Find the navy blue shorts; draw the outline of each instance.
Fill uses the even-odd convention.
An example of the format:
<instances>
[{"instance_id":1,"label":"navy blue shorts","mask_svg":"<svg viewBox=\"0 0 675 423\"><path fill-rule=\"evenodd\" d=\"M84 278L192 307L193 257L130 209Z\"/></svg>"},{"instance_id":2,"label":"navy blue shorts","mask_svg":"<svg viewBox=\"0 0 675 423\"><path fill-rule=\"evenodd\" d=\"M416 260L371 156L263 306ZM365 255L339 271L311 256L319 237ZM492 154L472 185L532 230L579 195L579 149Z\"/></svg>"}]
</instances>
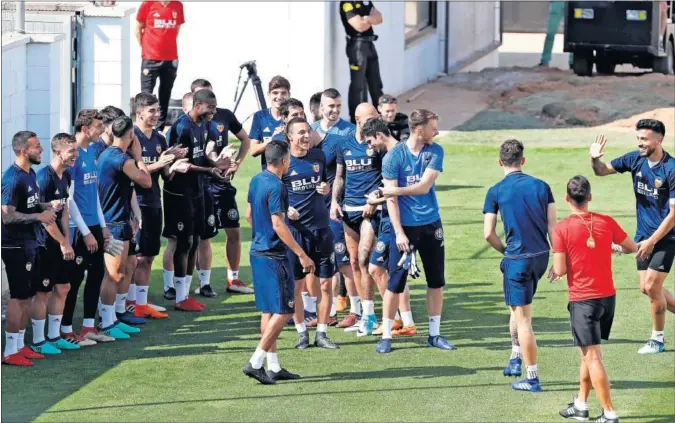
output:
<instances>
[{"instance_id":1,"label":"navy blue shorts","mask_svg":"<svg viewBox=\"0 0 675 423\"><path fill-rule=\"evenodd\" d=\"M343 223L351 229L358 234L360 234L362 222L366 219L362 215L363 211L350 211L348 212L343 212ZM368 218L374 231L375 231L376 236L378 231L381 217L381 211L377 210L374 215Z\"/></svg>"},{"instance_id":2,"label":"navy blue shorts","mask_svg":"<svg viewBox=\"0 0 675 423\"><path fill-rule=\"evenodd\" d=\"M344 228L342 221L337 222L331 219L330 221L330 229L332 233L333 237L333 242L334 260L335 264L338 268L343 266L350 265L350 259L349 254L346 247Z\"/></svg>"},{"instance_id":3,"label":"navy blue shorts","mask_svg":"<svg viewBox=\"0 0 675 423\"><path fill-rule=\"evenodd\" d=\"M389 264L389 254L391 238L394 237L390 219L388 215L381 217L376 244L371 256L370 263L371 264L381 267L388 268Z\"/></svg>"},{"instance_id":4,"label":"navy blue shorts","mask_svg":"<svg viewBox=\"0 0 675 423\"><path fill-rule=\"evenodd\" d=\"M240 228L240 218L235 196L237 192L236 188L229 184L213 191L215 214L217 228L221 229Z\"/></svg>"},{"instance_id":5,"label":"navy blue shorts","mask_svg":"<svg viewBox=\"0 0 675 423\"><path fill-rule=\"evenodd\" d=\"M538 282L543 276L547 270L549 259L549 254L545 253L534 257L513 259L507 258L502 259L500 266L503 276L503 284L504 296L506 305L513 306L523 306L531 304L537 289Z\"/></svg>"},{"instance_id":6,"label":"navy blue shorts","mask_svg":"<svg viewBox=\"0 0 675 423\"><path fill-rule=\"evenodd\" d=\"M205 221L202 227L202 231L200 235L200 238L205 240L214 238L218 233L218 229L216 224L216 220L214 198L214 194L208 189L206 189L203 197L204 199L204 209Z\"/></svg>"},{"instance_id":7,"label":"navy blue shorts","mask_svg":"<svg viewBox=\"0 0 675 423\"><path fill-rule=\"evenodd\" d=\"M290 224L289 228L295 240L312 260L315 265L315 270L314 275L320 278L331 278L336 272L336 268L332 258L333 248L333 239L332 232L328 229L313 230L311 231L306 229L300 230L296 227ZM304 279L306 275L298 257L289 251L292 261L295 280Z\"/></svg>"},{"instance_id":8,"label":"navy blue shorts","mask_svg":"<svg viewBox=\"0 0 675 423\"><path fill-rule=\"evenodd\" d=\"M250 262L255 293L255 298L256 308L263 313L280 314L292 314L294 311L294 284L293 273L290 261L288 257L274 257L250 255Z\"/></svg>"},{"instance_id":9,"label":"navy blue shorts","mask_svg":"<svg viewBox=\"0 0 675 423\"><path fill-rule=\"evenodd\" d=\"M114 239L124 241L131 241L133 238L133 231L130 222L112 222L110 223L106 223L106 226Z\"/></svg>"},{"instance_id":10,"label":"navy blue shorts","mask_svg":"<svg viewBox=\"0 0 675 423\"><path fill-rule=\"evenodd\" d=\"M160 254L161 242L161 237L163 218L161 208L145 207L141 206L142 222L142 226L136 235L135 243L137 247L135 253L136 255L144 257L154 257Z\"/></svg>"},{"instance_id":11,"label":"navy blue shorts","mask_svg":"<svg viewBox=\"0 0 675 423\"><path fill-rule=\"evenodd\" d=\"M64 284L69 283L69 276L67 264L63 257L59 243L49 236L45 242L45 246L39 248L39 262L43 264L40 267L40 273L39 282L35 288L37 292L51 292L55 284Z\"/></svg>"},{"instance_id":12,"label":"navy blue shorts","mask_svg":"<svg viewBox=\"0 0 675 423\"><path fill-rule=\"evenodd\" d=\"M167 238L177 238L181 237L185 239L193 235L200 236L204 231L204 226L207 217L205 213L203 196L197 197L183 196L163 191L163 208L165 225L161 236Z\"/></svg>"},{"instance_id":13,"label":"navy blue shorts","mask_svg":"<svg viewBox=\"0 0 675 423\"><path fill-rule=\"evenodd\" d=\"M9 288L10 298L21 300L26 300L31 298L35 295L37 286L40 282L40 267L39 246L29 246L31 247L11 248L2 248L1 253L5 268Z\"/></svg>"},{"instance_id":14,"label":"navy blue shorts","mask_svg":"<svg viewBox=\"0 0 675 423\"><path fill-rule=\"evenodd\" d=\"M433 223L421 226L403 226L403 230L409 240L409 244L416 249L422 262L428 288L436 289L441 288L445 285L445 281L444 272L445 268L444 235L441 221L439 220ZM398 294L403 293L407 282L408 270L398 267L398 263L401 259L402 253L398 248L396 244L396 238L393 234L390 238L389 263L389 275L388 290Z\"/></svg>"}]
</instances>

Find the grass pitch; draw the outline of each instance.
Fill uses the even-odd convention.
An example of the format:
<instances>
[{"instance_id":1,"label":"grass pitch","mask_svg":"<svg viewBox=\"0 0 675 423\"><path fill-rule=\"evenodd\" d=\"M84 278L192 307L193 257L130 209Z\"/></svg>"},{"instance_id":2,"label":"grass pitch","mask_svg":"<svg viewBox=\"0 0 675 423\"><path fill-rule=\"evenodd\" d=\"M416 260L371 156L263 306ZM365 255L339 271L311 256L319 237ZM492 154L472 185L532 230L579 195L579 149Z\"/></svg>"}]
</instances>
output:
<instances>
[{"instance_id":1,"label":"grass pitch","mask_svg":"<svg viewBox=\"0 0 675 423\"><path fill-rule=\"evenodd\" d=\"M510 353L507 310L503 302L499 257L482 238L482 206L486 190L504 175L497 164L498 144L511 136L526 142L526 172L549 182L557 199L559 219L569 214L564 200L566 180L579 173L589 177L593 186L592 210L613 215L631 236L635 230L635 205L629 176L593 177L586 148L597 133L590 130L537 130L453 133L441 140L445 150L444 170L436 185L446 237L446 289L441 333L459 348L451 353L426 347L427 323L424 282L411 285L413 311L420 335L395 341L395 352L384 357L374 353L376 338L360 338L331 327L329 334L343 349L295 351L296 333L291 326L281 335L279 356L282 366L300 373L305 380L263 387L242 375L241 368L256 346L259 322L252 296L232 296L225 294L224 234L215 238L212 283L219 296L206 302L208 311L198 314L170 311L170 319L150 322L130 340L92 347L39 362L32 369L2 367L2 421L124 422L225 421L267 422L306 421L428 422L467 421L563 421L556 413L577 393L578 357L569 329L565 283L540 282L534 305L534 329L538 339L540 376L545 392L534 394L512 391L502 372ZM666 353L655 356L639 356L636 351L650 337L651 325L648 299L639 292L633 257L623 256L614 259L614 279L618 290L616 316L610 341L604 346L605 362L611 380L613 402L622 421L674 422L675 418L675 316L667 315ZM240 209L243 213L248 182L259 168L259 160L249 158L235 181ZM635 146L632 133L610 133L607 160L622 154ZM157 259L153 268L151 302L169 306L162 296L161 260ZM246 222L242 218L242 279L249 282L248 248L252 237ZM590 398L591 418L601 414L598 402L593 392ZM666 139L664 146L673 153L673 138ZM82 322L80 310L76 312L76 326ZM666 285L674 289L672 274Z\"/></svg>"}]
</instances>

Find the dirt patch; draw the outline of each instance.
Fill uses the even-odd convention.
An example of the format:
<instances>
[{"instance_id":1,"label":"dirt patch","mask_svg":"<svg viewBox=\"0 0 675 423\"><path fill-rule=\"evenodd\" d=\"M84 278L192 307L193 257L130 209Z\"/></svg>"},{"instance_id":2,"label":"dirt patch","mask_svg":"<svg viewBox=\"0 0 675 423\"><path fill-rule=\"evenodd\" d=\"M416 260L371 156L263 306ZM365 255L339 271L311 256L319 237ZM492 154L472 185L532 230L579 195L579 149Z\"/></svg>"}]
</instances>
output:
<instances>
[{"instance_id":1,"label":"dirt patch","mask_svg":"<svg viewBox=\"0 0 675 423\"><path fill-rule=\"evenodd\" d=\"M479 90L488 94L488 110L477 115L455 129L461 130L502 129L504 121L513 121L509 128L534 129L544 127L592 127L616 123L617 128L629 127L634 124L636 116L656 116L653 109L665 109L671 112L658 112L664 122L672 125L675 107L675 77L651 73L626 73L609 76L577 77L570 71L551 69L510 68L506 69L488 69L480 72L452 75L442 78L443 83L449 86L472 90ZM499 117L500 111L505 116Z\"/></svg>"}]
</instances>

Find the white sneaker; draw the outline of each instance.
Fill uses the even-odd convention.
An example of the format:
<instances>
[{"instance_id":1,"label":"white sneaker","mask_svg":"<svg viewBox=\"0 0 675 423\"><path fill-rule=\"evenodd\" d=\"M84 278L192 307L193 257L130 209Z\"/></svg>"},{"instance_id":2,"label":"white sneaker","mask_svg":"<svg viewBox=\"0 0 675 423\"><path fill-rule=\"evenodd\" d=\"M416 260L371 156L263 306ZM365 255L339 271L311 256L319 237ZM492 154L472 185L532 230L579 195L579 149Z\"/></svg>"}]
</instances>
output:
<instances>
[{"instance_id":1,"label":"white sneaker","mask_svg":"<svg viewBox=\"0 0 675 423\"><path fill-rule=\"evenodd\" d=\"M655 341L657 340L650 339L638 352L638 354L654 354L661 353L665 351L665 346L663 342Z\"/></svg>"},{"instance_id":2,"label":"white sneaker","mask_svg":"<svg viewBox=\"0 0 675 423\"><path fill-rule=\"evenodd\" d=\"M159 312L166 312L167 310L166 308L161 306L150 303L149 302L149 306Z\"/></svg>"},{"instance_id":3,"label":"white sneaker","mask_svg":"<svg viewBox=\"0 0 675 423\"><path fill-rule=\"evenodd\" d=\"M362 319L359 319L355 324L351 326L344 329L345 332L358 332L362 327Z\"/></svg>"}]
</instances>

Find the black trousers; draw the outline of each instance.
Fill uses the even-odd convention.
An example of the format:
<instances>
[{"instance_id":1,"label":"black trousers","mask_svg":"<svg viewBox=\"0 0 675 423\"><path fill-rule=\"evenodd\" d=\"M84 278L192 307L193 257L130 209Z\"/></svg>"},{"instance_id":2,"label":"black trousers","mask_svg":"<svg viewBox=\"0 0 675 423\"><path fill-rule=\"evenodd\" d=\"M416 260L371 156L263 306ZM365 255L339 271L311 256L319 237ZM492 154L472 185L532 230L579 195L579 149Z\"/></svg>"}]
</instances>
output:
<instances>
[{"instance_id":1,"label":"black trousers","mask_svg":"<svg viewBox=\"0 0 675 423\"><path fill-rule=\"evenodd\" d=\"M157 79L159 78L158 98L161 111L160 117L157 126L157 130L163 130L168 114L170 98L174 82L176 78L178 65L178 60L168 61L159 61L142 59L141 68L141 92L153 93Z\"/></svg>"},{"instance_id":2,"label":"black trousers","mask_svg":"<svg viewBox=\"0 0 675 423\"><path fill-rule=\"evenodd\" d=\"M383 92L383 84L380 76L379 61L376 49L373 41L368 41L351 38L347 40L346 52L349 61L351 82L349 87L348 104L351 121L355 124L355 110L358 105L368 101L368 91L373 103L377 107L378 101Z\"/></svg>"}]
</instances>

